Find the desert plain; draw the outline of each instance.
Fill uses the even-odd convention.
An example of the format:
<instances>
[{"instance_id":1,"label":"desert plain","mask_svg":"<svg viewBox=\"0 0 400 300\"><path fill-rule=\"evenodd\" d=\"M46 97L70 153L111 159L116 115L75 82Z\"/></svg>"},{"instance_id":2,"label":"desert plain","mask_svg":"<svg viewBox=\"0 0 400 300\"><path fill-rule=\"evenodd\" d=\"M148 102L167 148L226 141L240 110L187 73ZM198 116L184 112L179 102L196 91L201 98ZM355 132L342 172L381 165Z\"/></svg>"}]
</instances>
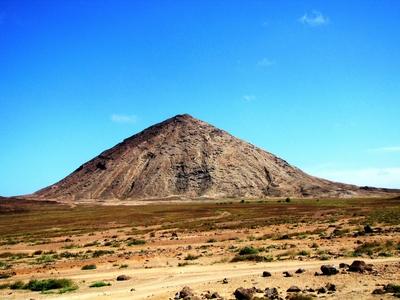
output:
<instances>
[{"instance_id":1,"label":"desert plain","mask_svg":"<svg viewBox=\"0 0 400 300\"><path fill-rule=\"evenodd\" d=\"M292 299L393 299L400 293L400 197L390 198L314 199L276 198L272 199L234 199L191 201L150 201L97 204L77 204L5 198L0 203L0 299Z\"/></svg>"}]
</instances>

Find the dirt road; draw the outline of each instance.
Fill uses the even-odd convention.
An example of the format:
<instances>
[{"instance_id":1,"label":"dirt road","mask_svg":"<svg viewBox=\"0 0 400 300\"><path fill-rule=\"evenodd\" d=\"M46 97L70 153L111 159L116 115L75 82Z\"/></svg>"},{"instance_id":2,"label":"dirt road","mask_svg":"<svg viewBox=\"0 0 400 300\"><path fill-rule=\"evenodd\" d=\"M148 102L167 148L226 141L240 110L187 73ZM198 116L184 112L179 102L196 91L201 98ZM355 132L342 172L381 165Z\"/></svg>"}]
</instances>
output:
<instances>
[{"instance_id":1,"label":"dirt road","mask_svg":"<svg viewBox=\"0 0 400 300\"><path fill-rule=\"evenodd\" d=\"M255 285L260 288L271 287L277 287L284 291L291 285L297 285L302 288L306 286L321 286L329 282L334 282L338 287L338 291L345 293L344 299L360 299L360 292L369 295L376 284L385 283L389 280L400 280L397 278L388 276L378 278L371 275L351 274L341 274L334 276L314 276L314 272L318 270L322 264L332 264L337 266L340 262L351 263L353 259L340 259L342 260L319 261L283 261L267 263L225 263L210 265L193 265L182 267L172 267L145 269L126 269L122 270L108 269L100 269L92 271L71 270L59 273L57 277L71 278L81 286L78 291L61 295L42 295L37 293L21 292L6 296L6 299L26 299L30 297L37 299L63 299L68 300L81 299L133 299L137 300L148 299L160 300L172 298L176 292L186 285L191 286L198 294L207 290L216 291L227 299L232 299L232 292L239 286L251 287ZM372 262L375 266L389 264L394 265L397 269L400 265L400 258L383 258L385 259L365 260L368 264ZM294 271L299 268L306 268L306 273L289 278L282 277L282 271ZM87 288L89 284L96 281L109 281L113 284L109 287L97 288ZM114 279L121 274L131 276L131 280L118 282ZM262 279L261 275L264 270L272 272L272 277ZM224 278L228 278L229 284L221 284ZM361 278L363 284L359 283Z\"/></svg>"}]
</instances>

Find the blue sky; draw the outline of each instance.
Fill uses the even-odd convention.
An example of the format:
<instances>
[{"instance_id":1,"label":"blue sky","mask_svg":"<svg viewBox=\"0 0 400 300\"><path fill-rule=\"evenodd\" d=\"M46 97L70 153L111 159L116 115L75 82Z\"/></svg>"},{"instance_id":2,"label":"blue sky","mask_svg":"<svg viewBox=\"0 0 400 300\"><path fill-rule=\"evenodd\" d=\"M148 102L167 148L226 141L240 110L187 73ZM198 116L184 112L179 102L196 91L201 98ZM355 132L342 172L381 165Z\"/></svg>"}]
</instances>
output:
<instances>
[{"instance_id":1,"label":"blue sky","mask_svg":"<svg viewBox=\"0 0 400 300\"><path fill-rule=\"evenodd\" d=\"M189 113L269 151L312 174L344 182L400 188L400 1L105 1L36 1L0 0L0 195L12 195L28 193L58 181L86 161L125 138L155 123L179 113Z\"/></svg>"}]
</instances>

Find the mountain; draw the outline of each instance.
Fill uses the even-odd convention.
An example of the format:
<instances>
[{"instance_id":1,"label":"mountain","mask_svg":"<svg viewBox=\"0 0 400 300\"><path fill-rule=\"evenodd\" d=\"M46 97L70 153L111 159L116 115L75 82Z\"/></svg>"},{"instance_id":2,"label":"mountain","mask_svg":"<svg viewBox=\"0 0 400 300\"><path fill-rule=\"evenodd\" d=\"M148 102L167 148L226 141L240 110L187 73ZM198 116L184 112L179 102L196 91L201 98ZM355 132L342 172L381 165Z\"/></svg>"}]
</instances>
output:
<instances>
[{"instance_id":1,"label":"mountain","mask_svg":"<svg viewBox=\"0 0 400 300\"><path fill-rule=\"evenodd\" d=\"M370 188L338 183L314 177L307 174L278 157L237 138L222 130L189 115L179 115L152 126L132 136L84 164L68 176L57 183L36 192L31 197L38 199L79 200L103 200L156 199L176 197L183 198L261 197L337 197L368 196L390 192L390 190Z\"/></svg>"}]
</instances>

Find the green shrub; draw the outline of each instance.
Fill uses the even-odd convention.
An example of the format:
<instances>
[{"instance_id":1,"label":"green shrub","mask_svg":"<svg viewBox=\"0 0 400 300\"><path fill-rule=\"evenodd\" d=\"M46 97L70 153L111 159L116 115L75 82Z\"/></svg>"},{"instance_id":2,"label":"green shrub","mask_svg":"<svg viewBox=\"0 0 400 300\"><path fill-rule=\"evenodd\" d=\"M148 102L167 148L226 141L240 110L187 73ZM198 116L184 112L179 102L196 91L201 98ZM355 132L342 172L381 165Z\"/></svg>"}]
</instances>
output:
<instances>
[{"instance_id":1,"label":"green shrub","mask_svg":"<svg viewBox=\"0 0 400 300\"><path fill-rule=\"evenodd\" d=\"M273 261L273 257L271 256L263 256L255 254L249 254L245 255L237 255L230 261L233 262L249 261L260 262L268 262Z\"/></svg>"},{"instance_id":2,"label":"green shrub","mask_svg":"<svg viewBox=\"0 0 400 300\"><path fill-rule=\"evenodd\" d=\"M138 245L142 245L146 244L146 241L144 240L139 239L136 239L129 241L127 245L129 246Z\"/></svg>"},{"instance_id":3,"label":"green shrub","mask_svg":"<svg viewBox=\"0 0 400 300\"><path fill-rule=\"evenodd\" d=\"M24 285L23 289L27 289L33 291L45 291L49 290L58 289L69 288L73 286L73 282L69 279L46 279L42 280L31 280L25 285Z\"/></svg>"},{"instance_id":4,"label":"green shrub","mask_svg":"<svg viewBox=\"0 0 400 300\"><path fill-rule=\"evenodd\" d=\"M309 252L305 250L302 250L298 252L298 255L301 256L309 256Z\"/></svg>"},{"instance_id":5,"label":"green shrub","mask_svg":"<svg viewBox=\"0 0 400 300\"><path fill-rule=\"evenodd\" d=\"M80 269L83 270L93 270L97 268L97 266L93 264L88 264L90 265L85 265Z\"/></svg>"},{"instance_id":6,"label":"green shrub","mask_svg":"<svg viewBox=\"0 0 400 300\"><path fill-rule=\"evenodd\" d=\"M95 250L92 255L94 258L110 254L112 254L115 252L111 250Z\"/></svg>"},{"instance_id":7,"label":"green shrub","mask_svg":"<svg viewBox=\"0 0 400 300\"><path fill-rule=\"evenodd\" d=\"M111 286L111 283L107 283L102 281L97 281L99 282L95 282L88 287L93 288L97 288L107 286Z\"/></svg>"},{"instance_id":8,"label":"green shrub","mask_svg":"<svg viewBox=\"0 0 400 300\"><path fill-rule=\"evenodd\" d=\"M186 260L195 260L199 258L201 256L199 255L196 256L196 255L189 254L183 259Z\"/></svg>"},{"instance_id":9,"label":"green shrub","mask_svg":"<svg viewBox=\"0 0 400 300\"><path fill-rule=\"evenodd\" d=\"M14 290L17 289L23 289L25 285L22 281L17 281L9 285L9 288Z\"/></svg>"},{"instance_id":10,"label":"green shrub","mask_svg":"<svg viewBox=\"0 0 400 300\"><path fill-rule=\"evenodd\" d=\"M245 247L241 249L240 248L239 255L251 255L258 254L259 251L257 249L250 246L247 246Z\"/></svg>"}]
</instances>

